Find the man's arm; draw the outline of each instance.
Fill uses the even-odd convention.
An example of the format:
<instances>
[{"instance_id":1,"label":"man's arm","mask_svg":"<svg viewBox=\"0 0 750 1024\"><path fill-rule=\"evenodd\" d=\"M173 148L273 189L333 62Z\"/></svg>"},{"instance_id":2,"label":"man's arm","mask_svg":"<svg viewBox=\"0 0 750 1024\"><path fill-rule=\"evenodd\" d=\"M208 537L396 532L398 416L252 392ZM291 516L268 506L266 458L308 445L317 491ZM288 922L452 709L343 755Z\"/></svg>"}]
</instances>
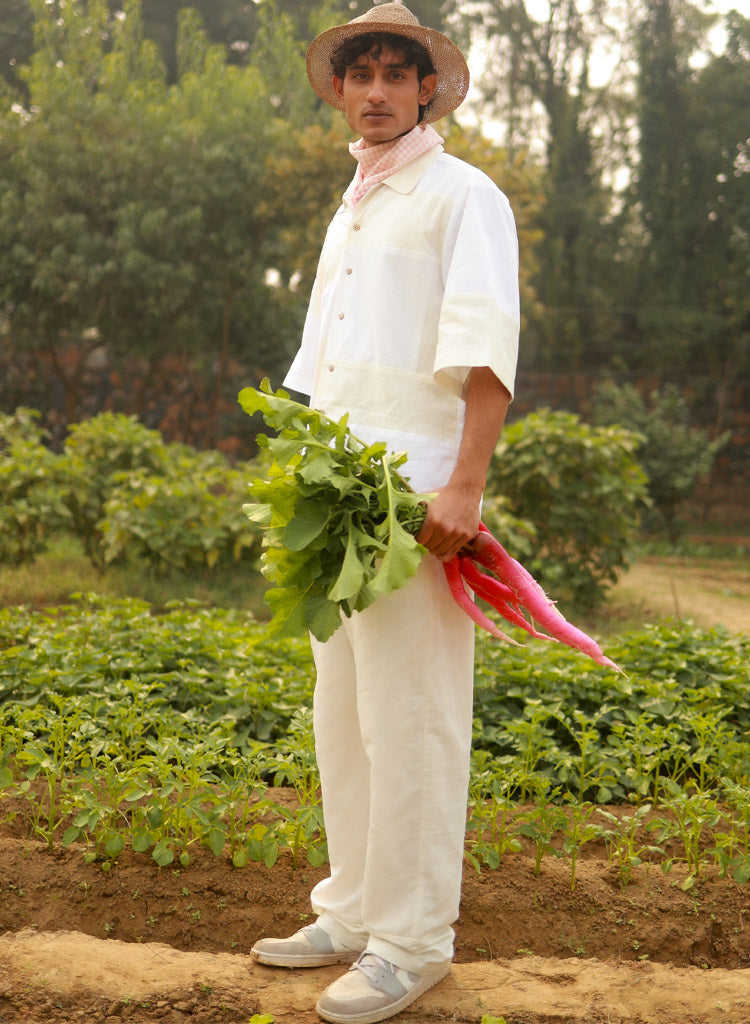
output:
<instances>
[{"instance_id":1,"label":"man's arm","mask_svg":"<svg viewBox=\"0 0 750 1024\"><path fill-rule=\"evenodd\" d=\"M487 366L474 368L470 371L465 394L465 420L457 462L449 481L428 504L425 521L417 536L417 540L442 561L447 561L475 536L478 529L480 504L490 461L499 437L511 399L510 393Z\"/></svg>"}]
</instances>

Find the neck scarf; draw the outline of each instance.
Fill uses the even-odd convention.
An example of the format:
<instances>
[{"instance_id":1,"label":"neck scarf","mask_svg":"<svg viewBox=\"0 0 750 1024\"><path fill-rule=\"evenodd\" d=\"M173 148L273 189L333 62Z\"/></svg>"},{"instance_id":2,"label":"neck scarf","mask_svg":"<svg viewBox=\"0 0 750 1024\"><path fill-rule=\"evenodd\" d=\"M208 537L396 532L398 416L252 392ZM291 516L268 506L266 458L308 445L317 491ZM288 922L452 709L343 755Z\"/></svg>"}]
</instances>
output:
<instances>
[{"instance_id":1,"label":"neck scarf","mask_svg":"<svg viewBox=\"0 0 750 1024\"><path fill-rule=\"evenodd\" d=\"M359 162L354 178L343 197L345 204L355 207L370 189L419 156L442 144L444 140L430 124L418 124L413 130L398 138L373 146L365 146L362 139L349 145L349 152Z\"/></svg>"}]
</instances>

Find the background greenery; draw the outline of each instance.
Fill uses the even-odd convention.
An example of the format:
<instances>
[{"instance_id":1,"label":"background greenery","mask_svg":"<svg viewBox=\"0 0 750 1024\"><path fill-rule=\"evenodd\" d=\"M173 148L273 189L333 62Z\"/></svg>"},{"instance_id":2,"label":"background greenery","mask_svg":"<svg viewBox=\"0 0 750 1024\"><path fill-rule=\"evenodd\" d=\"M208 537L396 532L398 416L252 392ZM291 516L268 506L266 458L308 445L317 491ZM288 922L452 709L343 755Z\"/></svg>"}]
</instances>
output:
<instances>
[{"instance_id":1,"label":"background greenery","mask_svg":"<svg viewBox=\"0 0 750 1024\"><path fill-rule=\"evenodd\" d=\"M352 170L342 119L316 100L305 79L304 46L314 32L367 8L366 0L301 3L294 0L107 3L103 0L6 0L0 14L0 337L8 366L0 406L35 405L62 440L60 425L99 410L111 391L92 395L86 372L98 360L138 368L133 386L118 394L119 408L208 446L227 431L226 381L239 363L246 382L268 375L277 384L296 346L324 226ZM479 44L487 60L474 88L475 108L441 125L451 150L483 166L509 195L520 226L524 323L521 369L607 376L622 382L675 381L688 402L689 420L722 434L749 371L750 162L746 122L750 99L750 21L736 11L720 18L699 0L551 4L546 17L521 0L412 0L422 21L447 28L464 45ZM150 394L149 381L168 356L188 379L172 382L179 417Z\"/></svg>"}]
</instances>

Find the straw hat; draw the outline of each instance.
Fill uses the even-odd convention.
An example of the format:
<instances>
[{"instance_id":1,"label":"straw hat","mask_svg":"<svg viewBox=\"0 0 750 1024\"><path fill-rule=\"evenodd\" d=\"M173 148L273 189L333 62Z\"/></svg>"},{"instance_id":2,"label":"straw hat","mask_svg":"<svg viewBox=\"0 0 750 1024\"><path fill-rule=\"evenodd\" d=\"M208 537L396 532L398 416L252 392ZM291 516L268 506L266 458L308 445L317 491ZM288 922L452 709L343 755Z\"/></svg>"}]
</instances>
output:
<instances>
[{"instance_id":1,"label":"straw hat","mask_svg":"<svg viewBox=\"0 0 750 1024\"><path fill-rule=\"evenodd\" d=\"M389 2L374 7L365 14L344 25L336 26L321 33L309 45L306 59L308 76L314 90L326 103L343 111L343 103L334 91L332 77L331 56L344 41L358 35L377 32L383 32L405 36L418 42L428 51L437 73L436 90L425 114L425 121L435 121L456 109L466 96L469 83L469 72L463 53L441 32L421 26L415 15L400 2Z\"/></svg>"}]
</instances>

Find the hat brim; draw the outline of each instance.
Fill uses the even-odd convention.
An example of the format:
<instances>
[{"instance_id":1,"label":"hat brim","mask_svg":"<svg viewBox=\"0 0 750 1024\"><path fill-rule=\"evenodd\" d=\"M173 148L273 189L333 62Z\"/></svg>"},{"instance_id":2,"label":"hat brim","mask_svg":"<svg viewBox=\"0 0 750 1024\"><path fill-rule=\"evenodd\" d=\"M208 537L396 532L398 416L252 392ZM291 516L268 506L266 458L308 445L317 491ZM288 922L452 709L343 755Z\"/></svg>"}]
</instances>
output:
<instances>
[{"instance_id":1,"label":"hat brim","mask_svg":"<svg viewBox=\"0 0 750 1024\"><path fill-rule=\"evenodd\" d=\"M313 89L326 103L343 112L344 105L334 89L331 56L345 40L361 35L375 33L385 33L407 37L420 43L430 55L437 74L437 83L435 92L424 116L426 122L436 121L455 110L463 101L468 91L470 75L466 61L460 49L441 32L418 25L398 24L388 21L367 20L334 27L323 32L309 44L306 56L307 74Z\"/></svg>"}]
</instances>

